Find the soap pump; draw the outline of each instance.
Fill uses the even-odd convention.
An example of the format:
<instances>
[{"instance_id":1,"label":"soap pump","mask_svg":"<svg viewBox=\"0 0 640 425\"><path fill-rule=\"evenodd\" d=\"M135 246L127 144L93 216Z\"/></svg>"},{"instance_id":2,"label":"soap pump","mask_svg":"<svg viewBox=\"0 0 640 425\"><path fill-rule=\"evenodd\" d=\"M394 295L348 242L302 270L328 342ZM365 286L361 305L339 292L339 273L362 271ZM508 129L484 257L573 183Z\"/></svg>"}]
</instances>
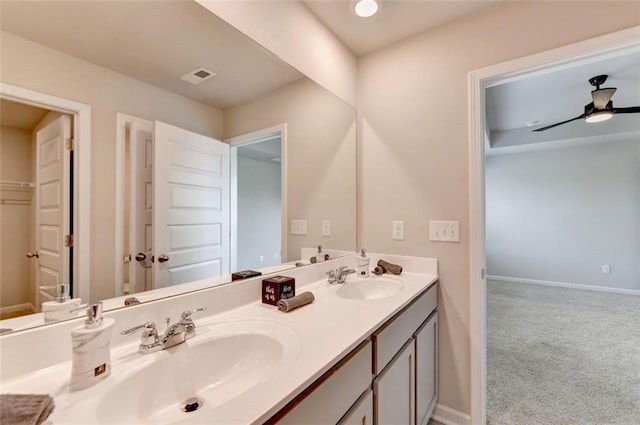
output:
<instances>
[{"instance_id":1,"label":"soap pump","mask_svg":"<svg viewBox=\"0 0 640 425\"><path fill-rule=\"evenodd\" d=\"M320 244L317 248L316 258L316 262L321 262L325 261L325 255L322 249L322 247Z\"/></svg>"},{"instance_id":2,"label":"soap pump","mask_svg":"<svg viewBox=\"0 0 640 425\"><path fill-rule=\"evenodd\" d=\"M71 310L76 309L81 305L81 298L76 298L72 299L70 296L70 287L69 283L62 283L51 286L41 286L40 289L55 289L56 293L55 297L53 301L47 301L42 303L42 307L43 317L45 322L50 322L68 319L75 317Z\"/></svg>"},{"instance_id":3,"label":"soap pump","mask_svg":"<svg viewBox=\"0 0 640 425\"><path fill-rule=\"evenodd\" d=\"M357 256L356 261L357 276L362 278L366 278L370 276L369 273L369 269L370 259L367 255L364 247L361 251L360 255Z\"/></svg>"},{"instance_id":4,"label":"soap pump","mask_svg":"<svg viewBox=\"0 0 640 425\"><path fill-rule=\"evenodd\" d=\"M72 366L70 384L70 391L80 390L96 384L108 377L111 371L110 352L110 342L114 319L102 317L103 308L102 301L89 305L86 309L87 317L83 325L72 330L71 334L72 344Z\"/></svg>"}]
</instances>

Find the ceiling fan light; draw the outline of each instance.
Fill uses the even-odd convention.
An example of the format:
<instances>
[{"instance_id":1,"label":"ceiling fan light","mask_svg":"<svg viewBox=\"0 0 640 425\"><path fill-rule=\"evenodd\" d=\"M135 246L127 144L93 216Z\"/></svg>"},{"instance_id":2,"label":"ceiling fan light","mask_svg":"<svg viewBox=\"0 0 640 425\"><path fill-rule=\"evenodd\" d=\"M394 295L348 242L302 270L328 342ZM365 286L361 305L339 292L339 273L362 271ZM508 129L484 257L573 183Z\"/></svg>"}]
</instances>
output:
<instances>
[{"instance_id":1,"label":"ceiling fan light","mask_svg":"<svg viewBox=\"0 0 640 425\"><path fill-rule=\"evenodd\" d=\"M596 123L605 121L610 119L613 115L613 113L605 110L606 111L600 111L593 113L586 117L586 122L591 123Z\"/></svg>"},{"instance_id":2,"label":"ceiling fan light","mask_svg":"<svg viewBox=\"0 0 640 425\"><path fill-rule=\"evenodd\" d=\"M377 13L379 6L376 0L360 0L355 2L354 7L354 11L358 16L363 17L370 17Z\"/></svg>"}]
</instances>

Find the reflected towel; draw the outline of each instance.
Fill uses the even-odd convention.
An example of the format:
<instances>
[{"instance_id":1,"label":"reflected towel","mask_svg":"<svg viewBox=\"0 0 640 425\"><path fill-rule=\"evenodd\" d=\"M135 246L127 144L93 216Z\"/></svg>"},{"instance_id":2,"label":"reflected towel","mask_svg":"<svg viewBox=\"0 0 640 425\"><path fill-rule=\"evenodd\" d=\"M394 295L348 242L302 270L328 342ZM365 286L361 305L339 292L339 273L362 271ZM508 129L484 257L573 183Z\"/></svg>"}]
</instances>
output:
<instances>
[{"instance_id":1,"label":"reflected towel","mask_svg":"<svg viewBox=\"0 0 640 425\"><path fill-rule=\"evenodd\" d=\"M300 294L296 296L286 299L282 299L278 301L277 306L278 310L285 312L288 312L292 310L313 302L315 298L313 293L307 291Z\"/></svg>"},{"instance_id":2,"label":"reflected towel","mask_svg":"<svg viewBox=\"0 0 640 425\"><path fill-rule=\"evenodd\" d=\"M52 397L48 395L28 394L0 394L0 423L10 425L38 425L44 422L54 409L54 402Z\"/></svg>"}]
</instances>

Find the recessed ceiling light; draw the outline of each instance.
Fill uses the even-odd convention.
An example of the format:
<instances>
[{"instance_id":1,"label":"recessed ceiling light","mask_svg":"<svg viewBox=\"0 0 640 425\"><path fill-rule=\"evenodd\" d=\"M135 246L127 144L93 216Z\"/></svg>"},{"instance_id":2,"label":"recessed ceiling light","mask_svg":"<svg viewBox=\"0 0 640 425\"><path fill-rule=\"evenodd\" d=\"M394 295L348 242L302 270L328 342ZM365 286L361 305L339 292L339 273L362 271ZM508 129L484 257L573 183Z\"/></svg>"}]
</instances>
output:
<instances>
[{"instance_id":1,"label":"recessed ceiling light","mask_svg":"<svg viewBox=\"0 0 640 425\"><path fill-rule=\"evenodd\" d=\"M370 17L374 15L378 10L379 6L376 0L357 0L354 5L354 11L358 16L363 17Z\"/></svg>"}]
</instances>

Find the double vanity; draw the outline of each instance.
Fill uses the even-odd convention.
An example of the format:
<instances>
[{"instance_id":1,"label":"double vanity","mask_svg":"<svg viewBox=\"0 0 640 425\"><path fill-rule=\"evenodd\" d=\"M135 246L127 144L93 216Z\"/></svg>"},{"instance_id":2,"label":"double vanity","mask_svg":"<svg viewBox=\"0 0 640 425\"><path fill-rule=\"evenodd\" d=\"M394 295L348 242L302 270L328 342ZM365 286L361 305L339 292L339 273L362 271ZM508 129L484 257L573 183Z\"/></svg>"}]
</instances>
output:
<instances>
[{"instance_id":1,"label":"double vanity","mask_svg":"<svg viewBox=\"0 0 640 425\"><path fill-rule=\"evenodd\" d=\"M111 375L103 381L84 390L72 392L69 388L71 350L70 331L82 322L76 319L1 337L0 389L2 393L45 393L53 396L56 407L48 422L53 424L92 423L103 424L129 423L310 424L426 424L437 401L437 261L433 259L384 255L385 260L403 265L405 271L399 276L387 274L365 278L349 275L344 284L328 284L326 274L341 267L355 268L356 257L353 255L280 273L296 279L296 293L310 291L316 296L313 303L285 313L259 301L263 276L108 312L103 315L116 320L111 342ZM184 313L201 307L208 309L192 314L196 334L184 342L167 349L140 354L140 333L121 336L120 332L151 321L157 323L160 334L167 317L173 323ZM374 265L381 256L372 254Z\"/></svg>"}]
</instances>

